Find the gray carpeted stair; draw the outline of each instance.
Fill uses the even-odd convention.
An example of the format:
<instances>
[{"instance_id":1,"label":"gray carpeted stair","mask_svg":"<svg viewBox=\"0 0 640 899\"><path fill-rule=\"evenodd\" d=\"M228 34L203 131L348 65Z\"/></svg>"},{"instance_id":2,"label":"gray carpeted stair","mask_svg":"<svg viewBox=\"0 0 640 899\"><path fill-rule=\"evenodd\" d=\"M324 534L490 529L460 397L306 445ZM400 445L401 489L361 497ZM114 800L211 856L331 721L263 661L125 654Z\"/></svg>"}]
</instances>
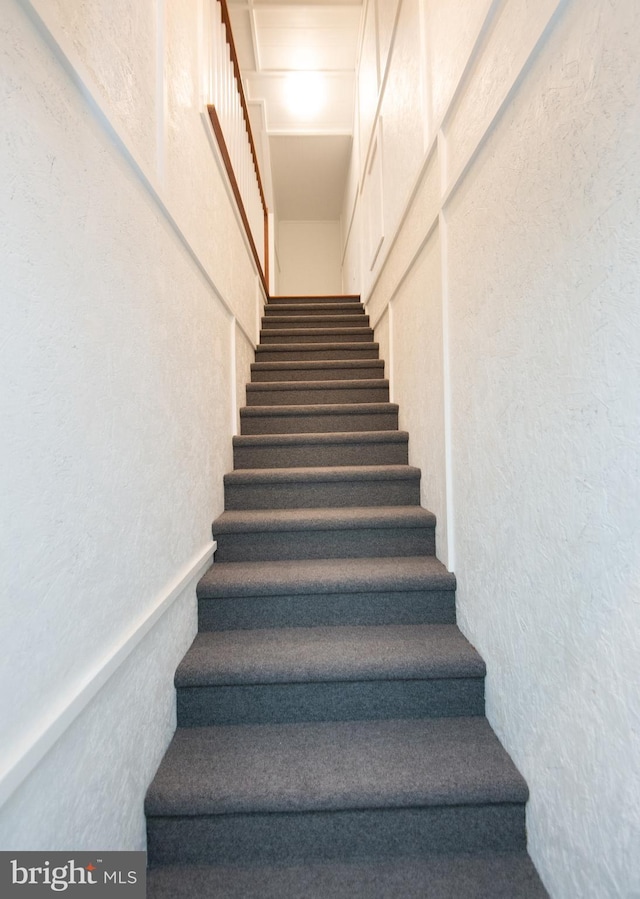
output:
<instances>
[{"instance_id":1,"label":"gray carpeted stair","mask_svg":"<svg viewBox=\"0 0 640 899\"><path fill-rule=\"evenodd\" d=\"M270 303L265 310L265 320L282 316L287 316L303 314L308 315L354 315L365 317L364 307L358 301L326 302L320 298L317 302L294 302L283 304Z\"/></svg>"},{"instance_id":2,"label":"gray carpeted stair","mask_svg":"<svg viewBox=\"0 0 640 899\"><path fill-rule=\"evenodd\" d=\"M378 344L374 342L352 342L331 343L323 342L310 345L300 341L290 343L280 343L260 344L256 349L256 362L263 362L324 361L331 360L344 361L361 359L372 360L378 359Z\"/></svg>"},{"instance_id":3,"label":"gray carpeted stair","mask_svg":"<svg viewBox=\"0 0 640 899\"><path fill-rule=\"evenodd\" d=\"M393 430L366 432L342 432L240 436L233 437L234 469L255 468L288 468L316 466L389 465L408 464L408 432Z\"/></svg>"},{"instance_id":4,"label":"gray carpeted stair","mask_svg":"<svg viewBox=\"0 0 640 899\"><path fill-rule=\"evenodd\" d=\"M248 406L240 409L240 416L242 433L246 435L265 434L289 434L369 431L374 430L396 430L398 426L398 405L391 403L356 403L271 406Z\"/></svg>"},{"instance_id":5,"label":"gray carpeted stair","mask_svg":"<svg viewBox=\"0 0 640 899\"><path fill-rule=\"evenodd\" d=\"M311 326L306 328L298 327L285 327L265 329L260 330L260 341L263 346L273 345L306 343L319 344L330 343L335 344L346 343L371 342L373 338L372 328L355 326L347 327L336 326L332 327Z\"/></svg>"},{"instance_id":6,"label":"gray carpeted stair","mask_svg":"<svg viewBox=\"0 0 640 899\"><path fill-rule=\"evenodd\" d=\"M371 379L361 379L352 380L338 380L274 382L263 382L247 385L247 406L284 405L298 406L299 405L385 403L389 401L389 385L386 379Z\"/></svg>"},{"instance_id":7,"label":"gray carpeted stair","mask_svg":"<svg viewBox=\"0 0 640 899\"><path fill-rule=\"evenodd\" d=\"M351 380L359 378L364 379L382 379L384 375L384 363L380 360L335 360L337 361L253 363L251 367L252 377L252 383L288 381Z\"/></svg>"},{"instance_id":8,"label":"gray carpeted stair","mask_svg":"<svg viewBox=\"0 0 640 899\"><path fill-rule=\"evenodd\" d=\"M433 899L543 899L545 892L526 853L525 806L528 788L484 718L484 663L455 625L455 578L435 557L435 517L420 506L420 471L408 465L408 435L398 430L398 407L390 401L382 363L358 297L273 297L267 307L238 437L234 438L234 470L225 476L225 510L213 523L217 561L198 584L199 634L176 672L178 728L146 799L149 860L149 897L356 899L429 896Z\"/></svg>"},{"instance_id":9,"label":"gray carpeted stair","mask_svg":"<svg viewBox=\"0 0 640 899\"><path fill-rule=\"evenodd\" d=\"M148 894L156 899L220 899L345 899L543 899L547 895L528 856L523 852L494 852L490 853L464 853L392 858L382 855L373 861L328 862L299 864L238 866L222 865L214 867L193 865L156 868L148 872Z\"/></svg>"},{"instance_id":10,"label":"gray carpeted stair","mask_svg":"<svg viewBox=\"0 0 640 899\"><path fill-rule=\"evenodd\" d=\"M225 475L225 509L230 510L359 506L373 504L380 506L420 505L420 470L406 465L354 466L314 467L306 468L242 469Z\"/></svg>"},{"instance_id":11,"label":"gray carpeted stair","mask_svg":"<svg viewBox=\"0 0 640 899\"><path fill-rule=\"evenodd\" d=\"M264 723L476 715L484 714L484 663L454 625L392 626L370 627L269 628L231 632L201 632L176 673L179 726L199 726Z\"/></svg>"},{"instance_id":12,"label":"gray carpeted stair","mask_svg":"<svg viewBox=\"0 0 640 899\"><path fill-rule=\"evenodd\" d=\"M201 580L198 586L200 630L226 630L269 627L355 626L364 625L450 623L455 622L455 579L433 555L410 558L370 558L299 560L216 564Z\"/></svg>"},{"instance_id":13,"label":"gray carpeted stair","mask_svg":"<svg viewBox=\"0 0 640 899\"><path fill-rule=\"evenodd\" d=\"M325 304L327 303L341 305L348 304L357 309L364 311L360 298L357 294L333 294L310 296L281 296L269 297L269 302L265 310L267 314L275 308L284 307L288 309L292 306L303 306L306 308L310 306L315 306L319 303Z\"/></svg>"},{"instance_id":14,"label":"gray carpeted stair","mask_svg":"<svg viewBox=\"0 0 640 899\"><path fill-rule=\"evenodd\" d=\"M224 512L215 522L218 562L306 559L333 559L362 557L431 555L435 553L435 517L424 509L413 506L396 506L392 507L372 507L248 510Z\"/></svg>"},{"instance_id":15,"label":"gray carpeted stair","mask_svg":"<svg viewBox=\"0 0 640 899\"><path fill-rule=\"evenodd\" d=\"M312 314L278 315L265 316L262 321L262 327L265 331L275 329L300 329L305 330L319 328L360 328L369 326L369 317L364 315L350 314L334 314L320 313L311 306Z\"/></svg>"}]
</instances>

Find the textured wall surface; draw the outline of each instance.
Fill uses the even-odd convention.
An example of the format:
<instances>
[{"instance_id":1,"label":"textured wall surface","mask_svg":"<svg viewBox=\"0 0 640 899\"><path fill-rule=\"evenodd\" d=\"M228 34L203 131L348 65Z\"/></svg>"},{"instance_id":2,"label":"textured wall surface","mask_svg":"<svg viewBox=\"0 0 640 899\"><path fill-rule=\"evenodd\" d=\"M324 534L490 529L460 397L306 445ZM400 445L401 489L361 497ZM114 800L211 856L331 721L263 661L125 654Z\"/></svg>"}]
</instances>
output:
<instances>
[{"instance_id":1,"label":"textured wall surface","mask_svg":"<svg viewBox=\"0 0 640 899\"><path fill-rule=\"evenodd\" d=\"M146 164L151 168L155 167L158 142L156 124L158 112L157 69L158 50L163 31L163 23L157 20L157 0L90 0L80 3L67 0L35 0L34 7L43 9L70 43L78 57L86 67L103 101L109 105L109 110L120 131L125 131Z\"/></svg>"},{"instance_id":2,"label":"textured wall surface","mask_svg":"<svg viewBox=\"0 0 640 899\"><path fill-rule=\"evenodd\" d=\"M161 760L166 742L175 729L174 671L190 644L196 626L192 589L174 604L95 698L66 731L39 765L8 800L0 813L0 845L3 850L25 850L62 851L76 848L90 850L145 849L146 827L142 798Z\"/></svg>"},{"instance_id":3,"label":"textured wall surface","mask_svg":"<svg viewBox=\"0 0 640 899\"><path fill-rule=\"evenodd\" d=\"M408 15L422 41L394 35L387 78L366 88L367 66L360 72L360 96L384 89L378 108L399 110L392 129L381 123L385 161L404 134L414 149L421 118L423 151L407 154L402 178L385 162L383 186L384 244L371 274L358 249L369 172L354 159L362 194L352 190L345 249L345 284L360 280L390 368L393 394L410 429L411 459L423 467L423 501L439 515L439 554L457 571L459 623L487 661L488 716L530 786L529 850L553 899L631 899L640 895L640 655L637 650L640 633L640 304L640 59L637 52L640 9L633 0L497 0L469 5L443 0L422 3L422 27L413 4L402 1L398 28ZM400 71L415 52L424 92L410 114ZM359 139L363 147L381 132L369 102ZM388 39L378 36L383 59Z\"/></svg>"},{"instance_id":4,"label":"textured wall surface","mask_svg":"<svg viewBox=\"0 0 640 899\"><path fill-rule=\"evenodd\" d=\"M278 227L278 253L281 269L276 291L281 295L341 293L342 289L340 244L340 222L291 222L281 221Z\"/></svg>"},{"instance_id":5,"label":"textured wall surface","mask_svg":"<svg viewBox=\"0 0 640 899\"><path fill-rule=\"evenodd\" d=\"M398 227L406 197L415 178L415 162L421 159L423 152L424 128L421 114L422 106L420 67L420 30L416 26L419 16L419 0L403 0L398 17L393 53L393 63L390 67L380 112L382 122L381 129L383 139L382 156L384 186L394 184L394 190L385 190L384 199L385 239Z\"/></svg>"},{"instance_id":6,"label":"textured wall surface","mask_svg":"<svg viewBox=\"0 0 640 899\"><path fill-rule=\"evenodd\" d=\"M161 67L156 65L156 39L165 29L151 19L162 4L44 3L51 35L46 38L26 4L6 0L0 23L0 105L3 137L0 146L1 191L0 272L2 355L0 502L5 517L0 563L3 579L0 666L1 790L17 786L7 768L25 761L90 686L95 670L121 654L150 616L173 596L183 596L129 655L126 662L0 810L0 843L26 848L136 848L143 845L142 803L145 787L172 732L173 671L195 632L193 573L211 542L211 521L222 508L222 474L231 467L231 442L238 382L247 379L248 355L243 346L257 330L256 275L202 124L198 91L186 88L198 32L197 4L184 4L172 13L171 28L182 35ZM178 134L156 154L162 131L154 120L152 79L159 75L170 111L178 103L184 132L181 157ZM199 190L184 183L183 168L202 167ZM183 187L155 193L149 184L176 183L183 177ZM120 15L122 28L104 19Z\"/></svg>"},{"instance_id":7,"label":"textured wall surface","mask_svg":"<svg viewBox=\"0 0 640 899\"><path fill-rule=\"evenodd\" d=\"M451 339L454 469L461 612L465 628L490 663L487 686L490 715L533 788L529 814L530 839L558 896L631 896L640 894L640 654L637 647L640 634L640 499L638 495L640 439L640 110L637 89L640 71L635 40L640 24L640 12L635 4L593 4L569 9L451 205L449 215ZM491 240L474 240L483 222L491 222Z\"/></svg>"},{"instance_id":8,"label":"textured wall surface","mask_svg":"<svg viewBox=\"0 0 640 899\"><path fill-rule=\"evenodd\" d=\"M392 375L394 400L400 403L399 421L401 427L410 433L409 462L421 469L421 502L437 515L437 555L446 563L448 559L446 485L442 476L445 466L443 388L443 346L440 337L442 333L442 318L439 235L436 230L426 245L417 262L411 269L392 305L394 345ZM411 439L423 430L425 421L429 423L430 435L429 441Z\"/></svg>"}]
</instances>

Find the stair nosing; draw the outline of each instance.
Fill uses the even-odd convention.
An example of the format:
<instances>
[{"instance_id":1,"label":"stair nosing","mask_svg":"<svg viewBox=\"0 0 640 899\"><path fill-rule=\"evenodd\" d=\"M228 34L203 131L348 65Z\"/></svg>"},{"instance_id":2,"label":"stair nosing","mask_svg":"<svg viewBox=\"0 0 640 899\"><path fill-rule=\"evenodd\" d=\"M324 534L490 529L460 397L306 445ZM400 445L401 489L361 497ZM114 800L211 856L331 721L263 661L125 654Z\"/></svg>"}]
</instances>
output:
<instances>
[{"instance_id":1,"label":"stair nosing","mask_svg":"<svg viewBox=\"0 0 640 899\"><path fill-rule=\"evenodd\" d=\"M364 379L349 379L337 380L333 379L317 380L267 381L247 383L247 392L261 392L289 390L338 390L361 389L389 389L389 379Z\"/></svg>"},{"instance_id":2,"label":"stair nosing","mask_svg":"<svg viewBox=\"0 0 640 899\"><path fill-rule=\"evenodd\" d=\"M298 300L305 300L314 301L318 299L341 299L345 298L359 302L361 302L361 294L326 293L324 294L275 294L270 296L267 303L278 303L279 301Z\"/></svg>"},{"instance_id":3,"label":"stair nosing","mask_svg":"<svg viewBox=\"0 0 640 899\"><path fill-rule=\"evenodd\" d=\"M331 483L350 480L359 482L378 481L420 481L421 473L419 468L402 464L382 465L308 466L276 468L237 469L224 475L224 483L232 486L264 484L285 484L294 481L308 483Z\"/></svg>"},{"instance_id":4,"label":"stair nosing","mask_svg":"<svg viewBox=\"0 0 640 899\"><path fill-rule=\"evenodd\" d=\"M300 321L305 322L323 321L349 324L360 319L367 321L369 317L366 313L320 312L309 310L310 314L300 313L286 313L268 316L266 314L262 319L263 323L267 321L272 322L282 322L286 323L290 320L296 322Z\"/></svg>"},{"instance_id":5,"label":"stair nosing","mask_svg":"<svg viewBox=\"0 0 640 899\"><path fill-rule=\"evenodd\" d=\"M329 342L312 344L303 342L299 343L267 344L259 344L256 348L256 359L258 354L263 352L307 350L317 351L330 349L339 351L352 350L374 349L379 350L379 345L376 341L366 342L361 342L343 343L337 344ZM339 360L342 361L350 361L348 360Z\"/></svg>"},{"instance_id":6,"label":"stair nosing","mask_svg":"<svg viewBox=\"0 0 640 899\"><path fill-rule=\"evenodd\" d=\"M233 510L224 511L213 523L213 531L215 535L239 533L285 532L303 530L354 530L364 528L402 527L404 529L413 529L434 528L436 523L435 515L420 506L401 506L330 508L319 507L297 509Z\"/></svg>"},{"instance_id":7,"label":"stair nosing","mask_svg":"<svg viewBox=\"0 0 640 899\"><path fill-rule=\"evenodd\" d=\"M400 430L385 430L381 431L370 431L352 432L348 431L296 433L288 434L238 435L233 436L234 446L243 447L264 446L271 445L296 446L300 444L309 445L329 445L333 443L344 444L365 442L378 443L407 443L409 438L408 432Z\"/></svg>"},{"instance_id":8,"label":"stair nosing","mask_svg":"<svg viewBox=\"0 0 640 899\"><path fill-rule=\"evenodd\" d=\"M406 556L400 560L395 557L378 557L373 564L370 558L358 557L340 560L340 574L336 572L336 559L222 562L214 562L197 584L198 599L219 599L232 597L261 596L265 597L282 595L329 594L343 593L430 592L436 591L455 592L457 584L456 576L451 572L434 556Z\"/></svg>"},{"instance_id":9,"label":"stair nosing","mask_svg":"<svg viewBox=\"0 0 640 899\"><path fill-rule=\"evenodd\" d=\"M368 360L324 360L269 362L257 362L251 363L251 371L302 370L321 370L324 368L345 369L352 368L384 368L384 361L379 359L372 359Z\"/></svg>"},{"instance_id":10,"label":"stair nosing","mask_svg":"<svg viewBox=\"0 0 640 899\"><path fill-rule=\"evenodd\" d=\"M276 318L289 315L305 315L308 311L312 315L322 314L335 315L356 315L358 316L367 314L361 303L349 302L341 303L315 303L303 304L299 303L277 304L273 306L265 306L264 311L264 316ZM336 308L342 311L336 312Z\"/></svg>"},{"instance_id":11,"label":"stair nosing","mask_svg":"<svg viewBox=\"0 0 640 899\"><path fill-rule=\"evenodd\" d=\"M397 404L389 402L373 403L316 404L284 405L262 406L258 405L241 407L240 412L240 417L264 416L271 417L279 415L283 416L306 415L327 415L340 413L344 415L373 414L385 414L397 412L399 408Z\"/></svg>"},{"instance_id":12,"label":"stair nosing","mask_svg":"<svg viewBox=\"0 0 640 899\"><path fill-rule=\"evenodd\" d=\"M295 812L492 805L524 805L528 797L528 787L484 717L476 716L452 718L406 719L266 725L227 725L178 729L147 795L146 814L171 816ZM174 766L182 761L182 775L174 776ZM316 770L316 776L309 781L307 771Z\"/></svg>"},{"instance_id":13,"label":"stair nosing","mask_svg":"<svg viewBox=\"0 0 640 899\"><path fill-rule=\"evenodd\" d=\"M178 689L205 686L255 686L336 683L371 683L381 681L405 681L481 679L486 675L486 664L455 625L425 625L331 626L307 628L281 628L220 632L210 631L199 634L176 671L175 684ZM356 643L361 657L343 655L346 642ZM407 655L406 643L413 641L413 657L403 665L399 644ZM383 639L391 642L384 657L377 652ZM282 645L293 647L294 653L282 652ZM305 651L305 665L299 662L301 651ZM242 666L239 662L243 657L250 661ZM226 647L229 658L223 656ZM308 654L311 644L311 662Z\"/></svg>"},{"instance_id":14,"label":"stair nosing","mask_svg":"<svg viewBox=\"0 0 640 899\"><path fill-rule=\"evenodd\" d=\"M260 337L279 337L301 335L305 334L310 335L325 334L330 337L333 334L351 334L355 333L364 334L373 334L373 328L367 327L341 328L263 328L260 331ZM268 344L262 344L262 346L268 346Z\"/></svg>"}]
</instances>

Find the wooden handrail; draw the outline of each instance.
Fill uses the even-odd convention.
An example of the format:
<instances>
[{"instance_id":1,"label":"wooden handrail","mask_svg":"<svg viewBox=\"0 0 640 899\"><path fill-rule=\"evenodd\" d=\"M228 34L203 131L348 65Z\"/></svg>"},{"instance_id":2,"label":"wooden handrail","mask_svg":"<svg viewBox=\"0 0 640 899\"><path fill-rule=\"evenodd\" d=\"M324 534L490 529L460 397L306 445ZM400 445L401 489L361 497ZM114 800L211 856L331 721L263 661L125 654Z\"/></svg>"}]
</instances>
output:
<instances>
[{"instance_id":1,"label":"wooden handrail","mask_svg":"<svg viewBox=\"0 0 640 899\"><path fill-rule=\"evenodd\" d=\"M226 35L230 50L230 55L234 71L237 88L239 95L253 159L257 175L259 190L262 202L263 210L267 213L267 206L262 184L259 165L243 86L241 73L233 36L227 0L217 0L221 3L222 16L222 20L225 25Z\"/></svg>"},{"instance_id":2,"label":"wooden handrail","mask_svg":"<svg viewBox=\"0 0 640 899\"><path fill-rule=\"evenodd\" d=\"M208 112L221 153L223 161L249 242L267 297L269 296L269 239L268 210L262 183L259 164L243 87L240 67L233 37L227 0L217 0L221 7L221 18L225 28L226 41L229 47L230 57L252 159L254 165L264 222L264 266L259 256L239 186L218 114L213 104L207 105Z\"/></svg>"},{"instance_id":3,"label":"wooden handrail","mask_svg":"<svg viewBox=\"0 0 640 899\"><path fill-rule=\"evenodd\" d=\"M264 220L265 226L265 254L264 271L251 228L227 146L219 118L214 105L210 104L207 108L210 119L220 150L225 168L230 181L232 190L250 245L253 257L256 262L266 294L269 295L268 282L268 217L266 211Z\"/></svg>"}]
</instances>

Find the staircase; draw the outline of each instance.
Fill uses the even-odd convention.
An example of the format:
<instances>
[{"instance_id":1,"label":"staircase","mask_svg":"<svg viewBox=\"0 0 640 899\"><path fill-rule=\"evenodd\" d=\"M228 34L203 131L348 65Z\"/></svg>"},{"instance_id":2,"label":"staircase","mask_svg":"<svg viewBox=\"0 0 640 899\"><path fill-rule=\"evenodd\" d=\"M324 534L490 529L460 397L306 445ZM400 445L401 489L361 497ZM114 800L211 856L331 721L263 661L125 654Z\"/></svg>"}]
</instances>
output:
<instances>
[{"instance_id":1,"label":"staircase","mask_svg":"<svg viewBox=\"0 0 640 899\"><path fill-rule=\"evenodd\" d=\"M432 899L537 899L547 896L527 855L525 825L526 785L484 718L484 663L455 626L455 579L435 557L435 516L420 507L420 471L408 465L408 434L398 430L398 406L389 402L389 388L368 319L357 297L275 298L269 302L234 449L234 471L225 476L225 511L212 525L218 547L215 564L199 583L199 634L176 673L178 728L146 799L149 863L148 896L154 899L214 897L245 899L375 899L425 897Z\"/></svg>"}]
</instances>

